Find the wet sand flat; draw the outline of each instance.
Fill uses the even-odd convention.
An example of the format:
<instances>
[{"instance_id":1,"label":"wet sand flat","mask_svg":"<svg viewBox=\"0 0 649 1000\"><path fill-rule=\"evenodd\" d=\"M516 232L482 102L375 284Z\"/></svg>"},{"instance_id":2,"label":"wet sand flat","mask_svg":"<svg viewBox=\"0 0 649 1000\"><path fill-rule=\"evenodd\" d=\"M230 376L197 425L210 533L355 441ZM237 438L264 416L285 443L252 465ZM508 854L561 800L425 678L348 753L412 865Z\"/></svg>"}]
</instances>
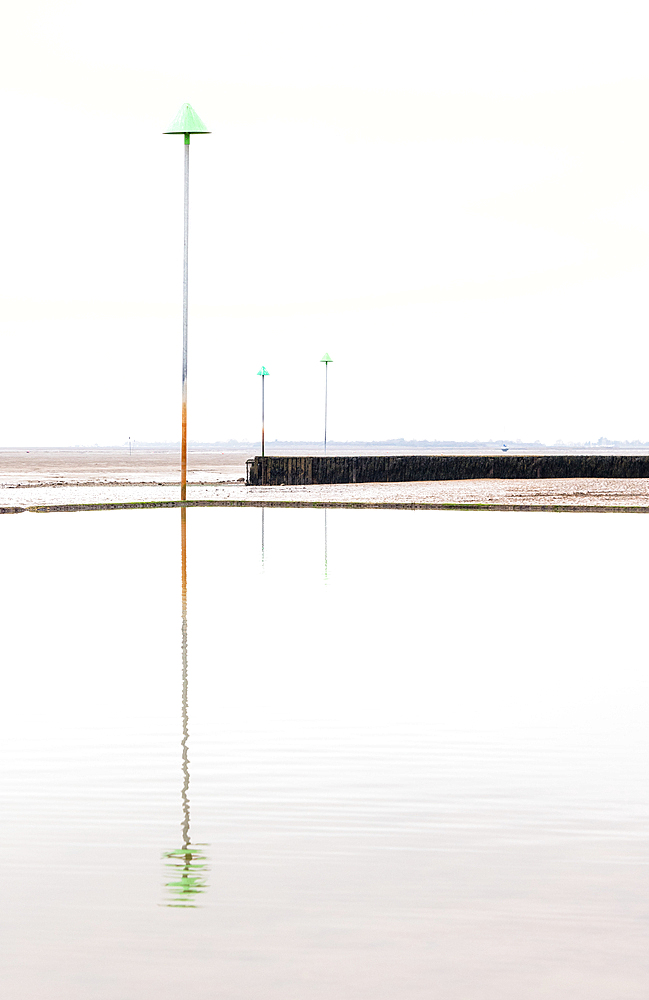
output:
<instances>
[{"instance_id":1,"label":"wet sand flat","mask_svg":"<svg viewBox=\"0 0 649 1000\"><path fill-rule=\"evenodd\" d=\"M592 479L474 480L266 487L248 487L244 482L246 453L239 451L221 452L205 449L190 454L187 500L247 503L347 503L359 505L394 504L446 504L538 507L557 506L562 507L649 508L649 479ZM116 449L39 449L35 451L0 450L0 507L25 507L38 505L70 505L176 501L180 499L177 450L170 448L151 448L130 454Z\"/></svg>"},{"instance_id":2,"label":"wet sand flat","mask_svg":"<svg viewBox=\"0 0 649 1000\"><path fill-rule=\"evenodd\" d=\"M188 484L187 501L247 504L351 504L360 506L393 505L444 505L522 507L600 508L613 509L641 508L649 510L649 480L635 479L623 480L562 479L558 480L484 480L273 487L247 487L244 483ZM175 502L180 500L179 484L152 484L135 484L85 483L76 485L68 483L25 486L4 484L0 489L0 506L26 508L39 505L71 505Z\"/></svg>"},{"instance_id":3,"label":"wet sand flat","mask_svg":"<svg viewBox=\"0 0 649 1000\"><path fill-rule=\"evenodd\" d=\"M179 482L179 451L177 447L165 446L149 446L145 448L136 446L130 454L128 448L76 448L0 449L0 486L10 486L124 484L166 484ZM245 476L245 462L249 452L194 448L190 453L188 477L193 482L203 481L220 482Z\"/></svg>"}]
</instances>

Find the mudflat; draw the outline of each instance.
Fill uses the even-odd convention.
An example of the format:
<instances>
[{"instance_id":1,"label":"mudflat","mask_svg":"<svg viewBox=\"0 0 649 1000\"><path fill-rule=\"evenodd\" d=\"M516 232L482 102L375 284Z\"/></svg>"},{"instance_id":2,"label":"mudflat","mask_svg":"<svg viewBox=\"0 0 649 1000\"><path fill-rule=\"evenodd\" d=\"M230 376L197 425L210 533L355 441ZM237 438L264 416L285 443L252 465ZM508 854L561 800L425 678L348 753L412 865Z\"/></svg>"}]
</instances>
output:
<instances>
[{"instance_id":1,"label":"mudflat","mask_svg":"<svg viewBox=\"0 0 649 1000\"><path fill-rule=\"evenodd\" d=\"M9 486L118 484L173 484L179 482L180 472L179 448L170 446L137 446L129 453L129 448L70 448L0 449L0 484ZM197 448L190 450L188 476L191 481L223 482L245 477L245 460L252 455L242 451L221 451Z\"/></svg>"},{"instance_id":2,"label":"mudflat","mask_svg":"<svg viewBox=\"0 0 649 1000\"><path fill-rule=\"evenodd\" d=\"M252 457L251 452L200 447L190 449L187 500L247 503L325 503L375 506L379 504L420 505L432 504L535 508L550 506L565 508L649 509L649 479L589 479L471 480L263 487L245 485L246 459ZM179 501L179 449L168 446L137 446L130 454L127 448L78 448L0 449L0 507L25 507L43 505Z\"/></svg>"}]
</instances>

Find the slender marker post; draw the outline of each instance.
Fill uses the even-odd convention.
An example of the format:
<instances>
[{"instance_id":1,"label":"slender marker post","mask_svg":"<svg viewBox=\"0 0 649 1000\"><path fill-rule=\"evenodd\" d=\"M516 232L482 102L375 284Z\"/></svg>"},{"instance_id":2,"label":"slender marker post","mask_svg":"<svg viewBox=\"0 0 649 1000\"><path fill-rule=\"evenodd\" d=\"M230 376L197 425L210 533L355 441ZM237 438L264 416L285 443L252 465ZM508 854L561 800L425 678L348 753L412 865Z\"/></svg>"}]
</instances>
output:
<instances>
[{"instance_id":1,"label":"slender marker post","mask_svg":"<svg viewBox=\"0 0 649 1000\"><path fill-rule=\"evenodd\" d=\"M265 412L265 387L264 383L265 377L269 375L269 373L262 364L261 368L256 375L261 376L262 382L262 400L261 415L262 419L261 428L261 446L262 468L262 485L265 485L265 462L263 461L265 456Z\"/></svg>"},{"instance_id":2,"label":"slender marker post","mask_svg":"<svg viewBox=\"0 0 649 1000\"><path fill-rule=\"evenodd\" d=\"M188 239L189 217L189 163L190 133L186 133L184 140L184 223L183 276L183 340L182 363L182 401L181 424L181 500L186 500L187 448L187 371L188 349Z\"/></svg>"},{"instance_id":3,"label":"slender marker post","mask_svg":"<svg viewBox=\"0 0 649 1000\"><path fill-rule=\"evenodd\" d=\"M327 352L321 360L321 363L325 363L325 405L324 428L324 454L326 457L327 435L327 407L328 385L328 364L333 362Z\"/></svg>"},{"instance_id":4,"label":"slender marker post","mask_svg":"<svg viewBox=\"0 0 649 1000\"><path fill-rule=\"evenodd\" d=\"M183 341L181 439L181 500L186 501L187 461L187 366L188 344L188 239L189 217L189 150L191 134L210 134L204 124L191 106L187 102L181 108L168 130L163 134L184 134L184 244L183 267Z\"/></svg>"}]
</instances>

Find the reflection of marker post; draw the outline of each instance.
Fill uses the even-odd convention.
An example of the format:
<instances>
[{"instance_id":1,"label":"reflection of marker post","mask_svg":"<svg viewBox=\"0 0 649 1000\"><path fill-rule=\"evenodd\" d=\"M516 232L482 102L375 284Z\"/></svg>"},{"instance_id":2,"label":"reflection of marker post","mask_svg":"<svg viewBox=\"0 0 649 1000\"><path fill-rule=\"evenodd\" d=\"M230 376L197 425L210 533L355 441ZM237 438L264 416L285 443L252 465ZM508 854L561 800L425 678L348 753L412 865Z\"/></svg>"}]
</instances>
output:
<instances>
[{"instance_id":1,"label":"reflection of marker post","mask_svg":"<svg viewBox=\"0 0 649 1000\"><path fill-rule=\"evenodd\" d=\"M182 780L181 796L182 808L181 830L182 842L181 848L164 852L167 870L173 879L165 884L169 893L166 906L185 908L198 906L196 897L207 888L206 874L208 869L206 856L199 846L192 845L190 838L190 809L189 790L190 784L189 761L188 673L187 598L187 553L186 508L181 506L181 607L182 625L181 634L182 690L181 706L182 722L181 756Z\"/></svg>"},{"instance_id":2,"label":"reflection of marker post","mask_svg":"<svg viewBox=\"0 0 649 1000\"><path fill-rule=\"evenodd\" d=\"M189 147L191 134L209 133L204 124L189 104L183 104L172 124L164 134L184 134L184 247L183 270L183 351L182 376L181 458L181 500L186 500L187 448L187 360L188 338L188 222L189 200Z\"/></svg>"},{"instance_id":3,"label":"reflection of marker post","mask_svg":"<svg viewBox=\"0 0 649 1000\"><path fill-rule=\"evenodd\" d=\"M328 384L328 364L333 362L327 352L321 360L321 363L325 363L325 408L324 431L324 454L326 457L327 431L327 406Z\"/></svg>"},{"instance_id":4,"label":"reflection of marker post","mask_svg":"<svg viewBox=\"0 0 649 1000\"><path fill-rule=\"evenodd\" d=\"M182 672L182 724L183 736L181 741L182 753L183 784L181 795L183 808L182 835L183 839L182 850L189 850L189 835L190 821L189 798L188 741L189 737L188 724L188 673L187 650L187 584L186 507L181 507L181 617L182 621L181 634Z\"/></svg>"},{"instance_id":5,"label":"reflection of marker post","mask_svg":"<svg viewBox=\"0 0 649 1000\"><path fill-rule=\"evenodd\" d=\"M270 375L263 365L257 374L262 377L262 408L261 413L262 417L261 430L261 446L262 468L262 485L266 485L265 466L264 458L265 454L265 442L264 438L265 432L264 426L265 422L264 407L265 409L265 377Z\"/></svg>"}]
</instances>

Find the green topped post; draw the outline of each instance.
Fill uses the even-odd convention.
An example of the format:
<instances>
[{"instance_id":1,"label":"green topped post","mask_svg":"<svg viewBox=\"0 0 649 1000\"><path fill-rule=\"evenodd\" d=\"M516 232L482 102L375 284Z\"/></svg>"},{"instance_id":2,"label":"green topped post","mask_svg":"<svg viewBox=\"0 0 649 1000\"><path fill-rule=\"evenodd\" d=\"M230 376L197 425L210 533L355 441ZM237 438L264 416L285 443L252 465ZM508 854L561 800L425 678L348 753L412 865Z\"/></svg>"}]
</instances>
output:
<instances>
[{"instance_id":1,"label":"green topped post","mask_svg":"<svg viewBox=\"0 0 649 1000\"><path fill-rule=\"evenodd\" d=\"M188 235L189 201L189 147L191 134L210 134L204 124L189 103L184 103L165 134L184 134L184 250L183 273L183 342L182 389L181 448L181 500L186 500L187 457L187 363L188 341Z\"/></svg>"},{"instance_id":2,"label":"green topped post","mask_svg":"<svg viewBox=\"0 0 649 1000\"><path fill-rule=\"evenodd\" d=\"M270 375L263 365L257 374L257 375L262 377L262 414L261 437L261 456L263 461L265 454L265 443L264 438L265 432L264 427L265 419L264 410L265 406L264 387L264 383L265 377ZM262 484L264 484L264 464L262 461Z\"/></svg>"},{"instance_id":3,"label":"green topped post","mask_svg":"<svg viewBox=\"0 0 649 1000\"><path fill-rule=\"evenodd\" d=\"M329 355L326 352L321 361L321 363L325 363L325 407L324 430L324 454L326 457L327 435L327 405L328 383L328 364L333 362Z\"/></svg>"}]
</instances>

